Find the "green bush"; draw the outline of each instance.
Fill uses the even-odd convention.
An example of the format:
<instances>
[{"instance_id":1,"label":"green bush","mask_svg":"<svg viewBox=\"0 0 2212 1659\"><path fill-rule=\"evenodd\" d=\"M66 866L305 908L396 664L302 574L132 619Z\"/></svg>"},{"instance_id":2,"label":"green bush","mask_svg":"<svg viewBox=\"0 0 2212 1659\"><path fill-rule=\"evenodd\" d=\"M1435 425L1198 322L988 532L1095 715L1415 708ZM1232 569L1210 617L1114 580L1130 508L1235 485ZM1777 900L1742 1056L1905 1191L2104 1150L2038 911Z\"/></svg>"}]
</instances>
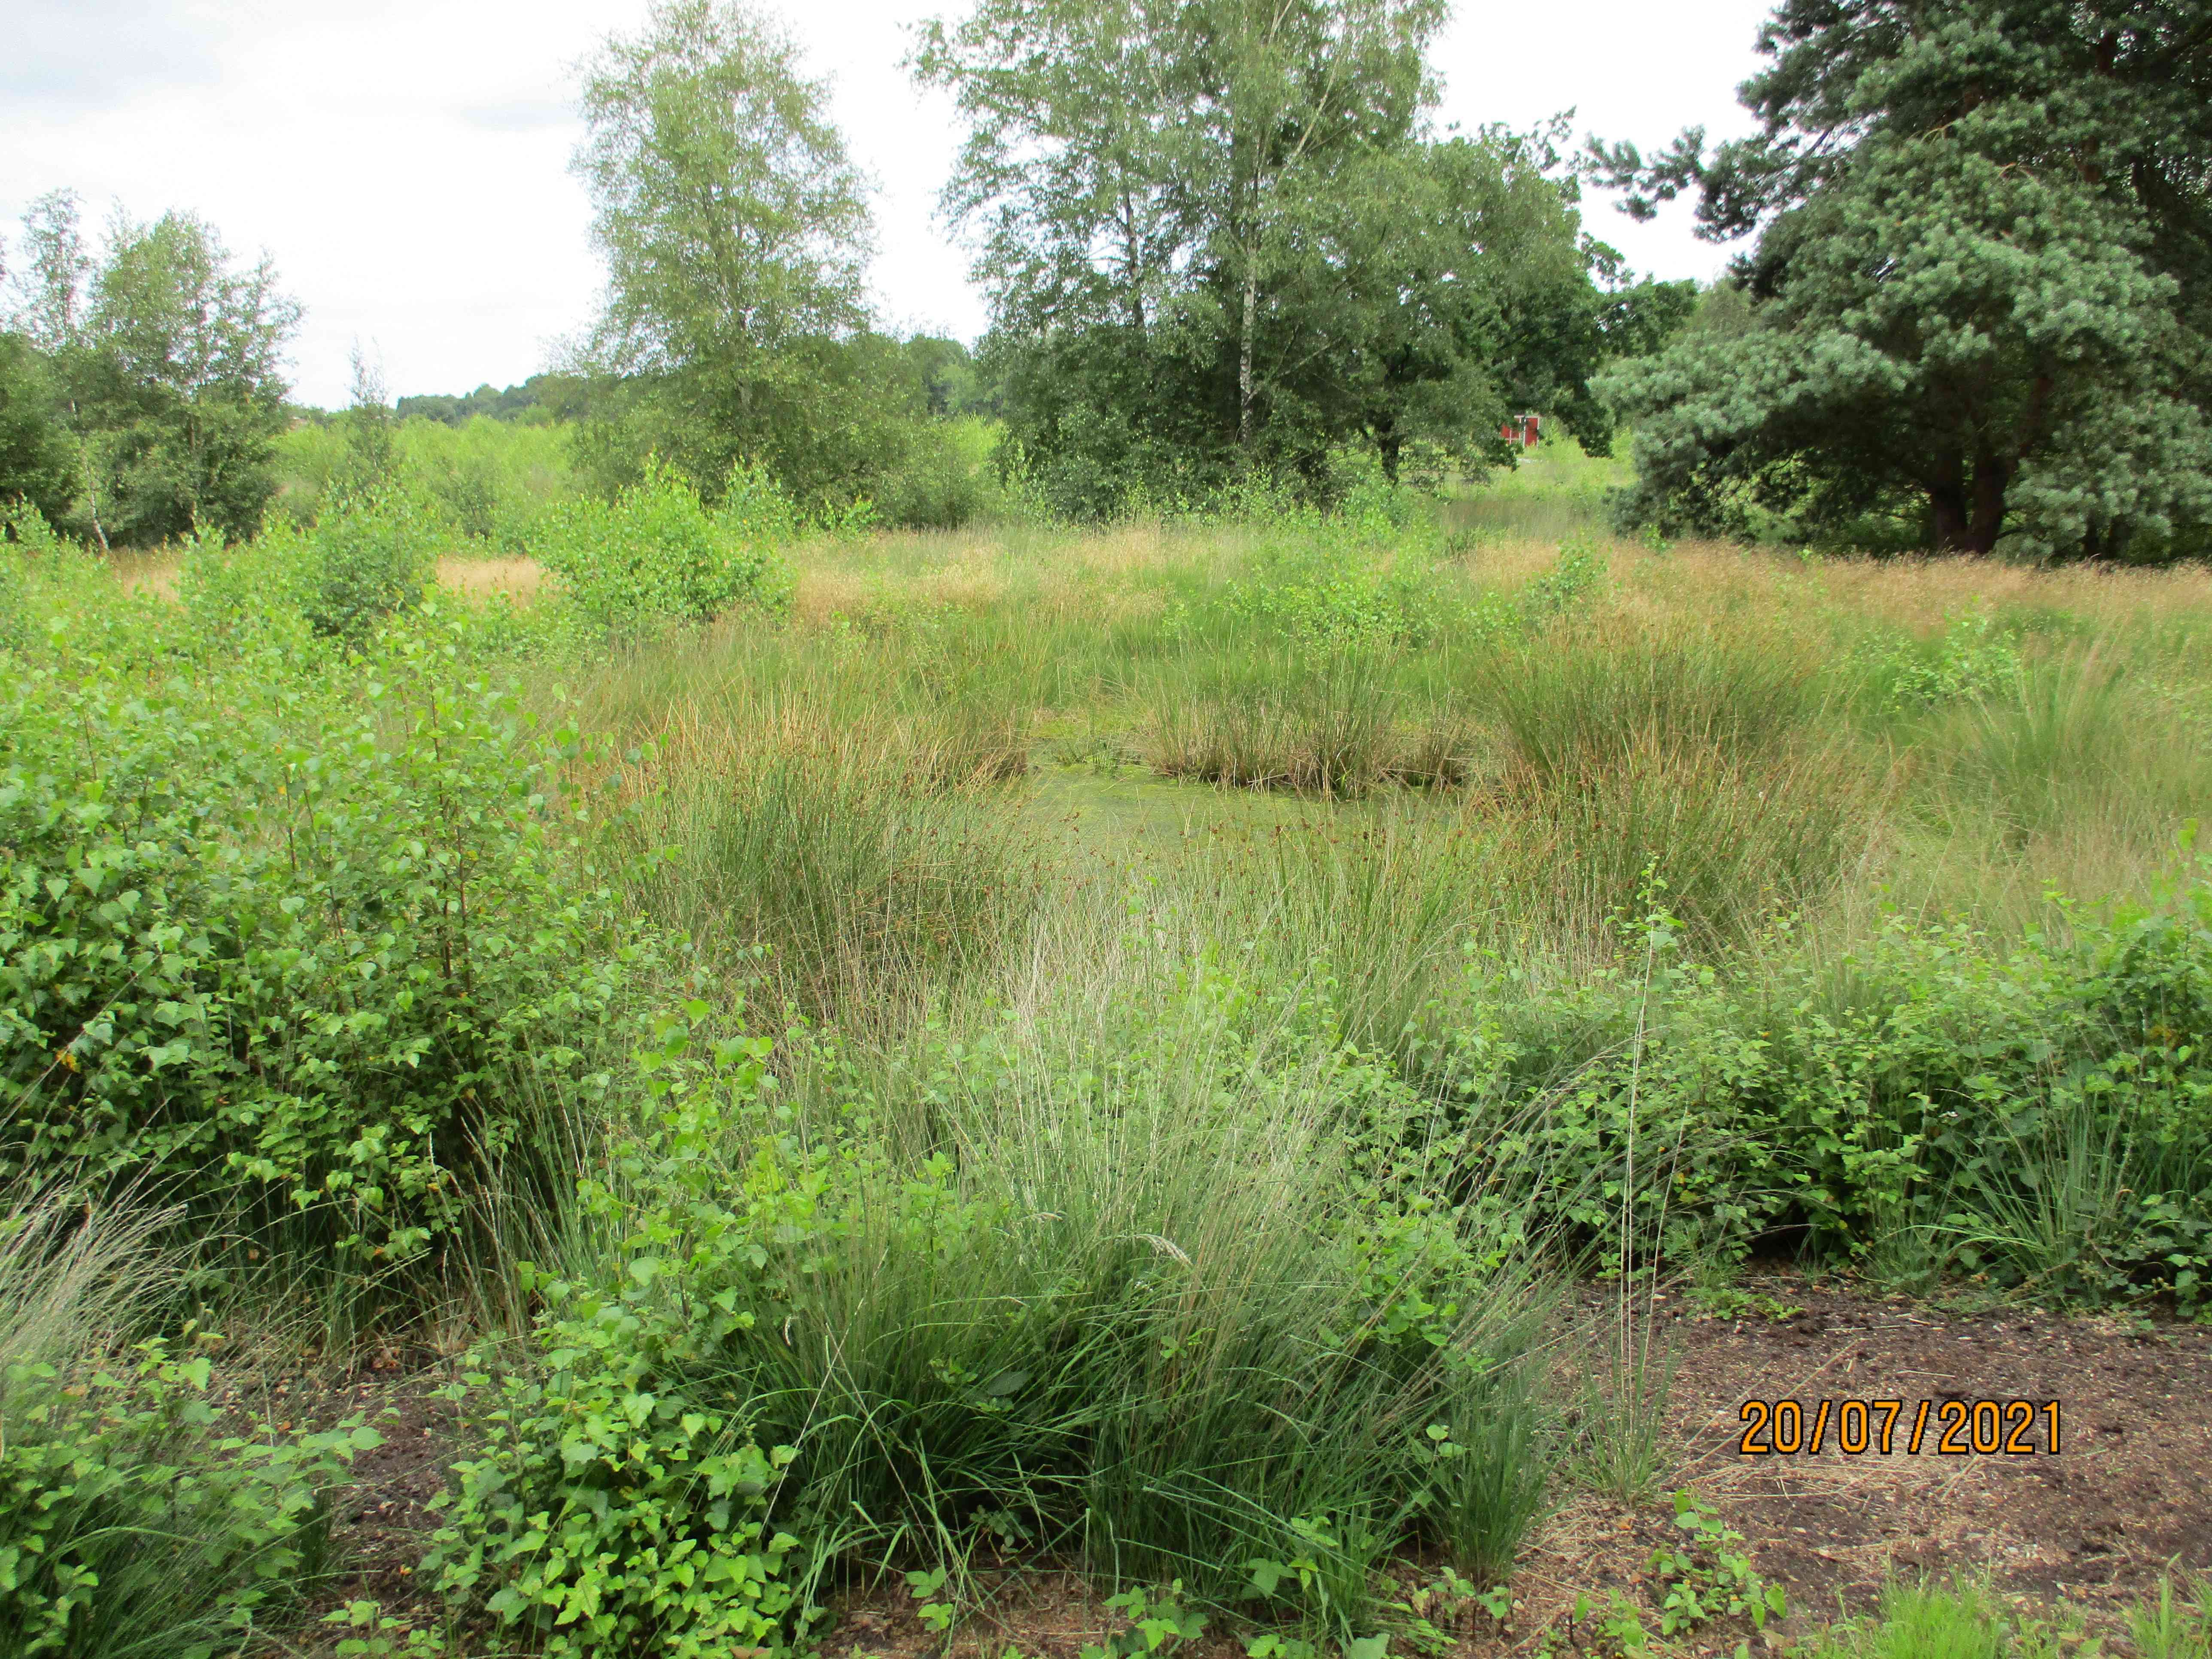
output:
<instances>
[{"instance_id":1,"label":"green bush","mask_svg":"<svg viewBox=\"0 0 2212 1659\"><path fill-rule=\"evenodd\" d=\"M1951 702L1982 700L2003 692L2017 682L2023 668L2017 634L2000 627L1996 616L1984 612L1948 619L1942 638L1927 645L1908 639L1898 639L1886 648L1863 647L1856 658L1885 707L1899 710L1927 708Z\"/></svg>"},{"instance_id":2,"label":"green bush","mask_svg":"<svg viewBox=\"0 0 2212 1659\"><path fill-rule=\"evenodd\" d=\"M881 519L888 525L925 529L956 529L992 515L1002 507L1002 492L991 460L997 432L994 423L969 417L919 419L908 422L896 460L869 482L872 500Z\"/></svg>"},{"instance_id":3,"label":"green bush","mask_svg":"<svg viewBox=\"0 0 2212 1659\"><path fill-rule=\"evenodd\" d=\"M580 493L582 483L569 461L569 431L551 423L527 423L478 416L457 427L420 417L402 421L397 434L404 477L421 490L460 535L479 540L505 554L526 552L545 514Z\"/></svg>"},{"instance_id":4,"label":"green bush","mask_svg":"<svg viewBox=\"0 0 2212 1659\"><path fill-rule=\"evenodd\" d=\"M726 1342L755 1323L720 1256L758 1249L743 1238L685 1235L702 1194L689 1188L666 1195L643 1223L650 1237L612 1284L540 1284L544 1306L535 1334L538 1363L501 1376L481 1455L456 1465L453 1500L429 1562L445 1594L476 1602L556 1659L645 1651L697 1659L740 1648L781 1646L786 1629L804 1620L799 1589L807 1561L801 1540L770 1525L770 1507L794 1454L786 1446L764 1452L755 1438L747 1402L696 1383ZM720 1127L712 1113L673 1103L647 1146L672 1149L676 1161L653 1172L696 1170L703 1139ZM751 1042L721 1050L732 1088L757 1089L768 1045ZM663 1052L680 1054L680 1032ZM616 1208L600 1188L599 1208Z\"/></svg>"},{"instance_id":5,"label":"green bush","mask_svg":"<svg viewBox=\"0 0 2212 1659\"><path fill-rule=\"evenodd\" d=\"M25 647L33 642L39 630L40 614L74 598L70 586L100 567L82 546L58 534L31 501L0 504L0 649Z\"/></svg>"},{"instance_id":6,"label":"green bush","mask_svg":"<svg viewBox=\"0 0 2212 1659\"><path fill-rule=\"evenodd\" d=\"M216 1433L207 1358L175 1358L160 1340L148 1340L121 1364L70 1375L50 1363L10 1365L6 1371L5 1449L0 1452L0 1647L11 1653L97 1659L137 1651L206 1659L252 1627L257 1613L292 1595L322 1564L328 1526L323 1490L342 1480L354 1453L381 1443L377 1431L361 1425L325 1433L256 1438Z\"/></svg>"},{"instance_id":7,"label":"green bush","mask_svg":"<svg viewBox=\"0 0 2212 1659\"><path fill-rule=\"evenodd\" d=\"M533 548L538 558L560 578L562 601L594 630L621 634L674 622L705 622L740 601L773 602L776 599L775 548L799 534L799 514L763 472L741 467L732 477L720 507L710 513L690 483L655 462L641 482L622 490L611 502L588 499L568 503L548 514Z\"/></svg>"},{"instance_id":8,"label":"green bush","mask_svg":"<svg viewBox=\"0 0 2212 1659\"><path fill-rule=\"evenodd\" d=\"M1206 637L1219 631L1273 633L1303 648L1342 651L1431 647L1443 643L1507 644L1588 608L1607 586L1604 556L1586 544L1568 543L1554 566L1515 593L1467 591L1441 555L1437 521L1427 510L1412 517L1401 505L1394 513L1355 495L1338 514L1274 505L1259 514L1260 543L1250 570L1195 606L1180 602L1168 612L1170 637ZM1389 499L1402 504L1405 491L1393 491Z\"/></svg>"},{"instance_id":9,"label":"green bush","mask_svg":"<svg viewBox=\"0 0 2212 1659\"><path fill-rule=\"evenodd\" d=\"M242 1204L258 1225L283 1225L366 1264L409 1261L453 1241L488 1187L556 1154L524 1133L529 1102L581 1076L633 960L612 894L568 865L573 825L552 801L574 734L534 732L507 692L447 660L450 641L434 629L395 637L366 667L359 700L302 685L262 657L150 678L101 659L8 668L0 681L0 842L12 850L0 887L0 1087L10 1102L0 1154L7 1170L169 1181L202 1212Z\"/></svg>"},{"instance_id":10,"label":"green bush","mask_svg":"<svg viewBox=\"0 0 2212 1659\"><path fill-rule=\"evenodd\" d=\"M0 649L20 648L31 638L28 593L23 557L13 542L0 538Z\"/></svg>"},{"instance_id":11,"label":"green bush","mask_svg":"<svg viewBox=\"0 0 2212 1659\"><path fill-rule=\"evenodd\" d=\"M2212 1247L2212 1076L2202 1053L2212 1024L2212 877L2152 908L2075 916L2071 942L2033 939L2003 953L1965 928L1890 925L1862 950L1822 966L1738 955L1681 961L1679 929L1663 920L1636 932L1636 952L1570 995L1488 1000L1508 1011L1462 1036L1450 1075L1476 1123L1526 1138L1546 1176L1532 1205L1592 1239L1619 1237L1620 1205L1632 1206L1638 1235L1675 1259L1739 1255L1758 1237L1795 1237L1814 1258L1851 1261L1923 1284L1948 1272L2046 1299L2100 1302L2164 1292L2191 1310L2204 1305Z\"/></svg>"},{"instance_id":12,"label":"green bush","mask_svg":"<svg viewBox=\"0 0 2212 1659\"><path fill-rule=\"evenodd\" d=\"M275 526L250 542L225 546L219 536L195 537L185 543L178 581L178 598L190 623L188 647L225 658L252 653L274 665L274 672L300 674L332 646L317 635L305 611L307 577L313 561L312 546L302 532Z\"/></svg>"},{"instance_id":13,"label":"green bush","mask_svg":"<svg viewBox=\"0 0 2212 1659\"><path fill-rule=\"evenodd\" d=\"M300 593L301 609L315 630L355 648L365 647L385 619L418 605L434 578L441 539L439 525L423 505L403 491L392 489L365 501L343 502L334 511L326 510L301 548L305 556Z\"/></svg>"},{"instance_id":14,"label":"green bush","mask_svg":"<svg viewBox=\"0 0 2212 1659\"><path fill-rule=\"evenodd\" d=\"M251 541L227 545L211 532L186 541L178 594L202 636L229 651L258 645L307 664L314 655L303 643L306 634L331 641L339 650L366 651L386 622L420 605L434 580L443 532L422 503L401 491L393 490L333 507L310 529L277 524Z\"/></svg>"}]
</instances>

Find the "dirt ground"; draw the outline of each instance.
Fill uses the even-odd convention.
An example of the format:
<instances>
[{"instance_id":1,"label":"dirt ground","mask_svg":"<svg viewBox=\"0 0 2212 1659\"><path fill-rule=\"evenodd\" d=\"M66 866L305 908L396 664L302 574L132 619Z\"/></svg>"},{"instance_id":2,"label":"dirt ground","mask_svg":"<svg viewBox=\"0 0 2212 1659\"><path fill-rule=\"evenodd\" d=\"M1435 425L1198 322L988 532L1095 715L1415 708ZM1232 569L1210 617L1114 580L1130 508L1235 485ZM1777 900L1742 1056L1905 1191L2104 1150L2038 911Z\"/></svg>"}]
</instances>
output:
<instances>
[{"instance_id":1,"label":"dirt ground","mask_svg":"<svg viewBox=\"0 0 2212 1659\"><path fill-rule=\"evenodd\" d=\"M1746 1537L1755 1567L1788 1586L1795 1623L1868 1609L1885 1577L1960 1571L1986 1575L1998 1594L2106 1615L2155 1588L2160 1575L2212 1568L2212 1328L2118 1318L2063 1318L2021 1310L1955 1315L1905 1301L1873 1299L1783 1279L1746 1286L1775 1313L1716 1318L1675 1297L1659 1321L1680 1343L1668 1419L1673 1467L1667 1486L1689 1486ZM1524 1547L1514 1583L1532 1628L1585 1589L1632 1583L1652 1546L1672 1527L1665 1501L1632 1512L1606 1500L1581 1496L1563 1505ZM1844 1453L1832 1425L1820 1455L1743 1456L1744 1401L1796 1400L1809 1438L1822 1400L1902 1400L1888 1452ZM1943 1401L2032 1401L2028 1455L1973 1455L1970 1414L1964 1456L1942 1452ZM1934 1401L1917 1455L1907 1447L1921 1401ZM2047 1450L2047 1401L2058 1402L2059 1451Z\"/></svg>"},{"instance_id":2,"label":"dirt ground","mask_svg":"<svg viewBox=\"0 0 2212 1659\"><path fill-rule=\"evenodd\" d=\"M1652 1327L1677 1355L1666 1421L1667 1472L1638 1505L1572 1491L1524 1543L1511 1587L1515 1612L1506 1623L1473 1612L1456 1630L1458 1652L1474 1656L1579 1642L1569 1621L1578 1600L1603 1605L1618 1591L1648 1607L1654 1599L1645 1571L1654 1547L1678 1539L1669 1494L1686 1486L1740 1533L1755 1570L1786 1586L1791 1610L1765 1644L1871 1606L1885 1577L1960 1571L1986 1576L1998 1595L2102 1629L2167 1573L2212 1571L2212 1329L2137 1318L2068 1318L2020 1310L1963 1314L1778 1277L1746 1283L1747 1312L1722 1317L1677 1292L1657 1302ZM327 1401L377 1422L386 1443L358 1462L359 1484L335 1515L334 1542L351 1570L329 1600L374 1595L393 1609L422 1598L412 1573L437 1520L429 1506L453 1453L452 1408L432 1392L441 1377L425 1356L389 1357ZM951 1646L997 1659L1011 1645L1035 1659L1067 1659L1115 1626L1085 1586L1067 1573L1030 1572L1007 1584L963 1627ZM1743 1456L1745 1401L1797 1401L1808 1441L1821 1401L1901 1400L1888 1451L1844 1452L1833 1405L1819 1455ZM896 1587L845 1597L824 1642L830 1654L907 1659L939 1647ZM1956 1456L1940 1451L1944 1401L2032 1401L2031 1454ZM1706 1626L1686 1648L1727 1654L1752 1632L1741 1620ZM1932 1402L1917 1455L1907 1448L1921 1401ZM2060 1448L2050 1454L2045 1401L2059 1402Z\"/></svg>"}]
</instances>

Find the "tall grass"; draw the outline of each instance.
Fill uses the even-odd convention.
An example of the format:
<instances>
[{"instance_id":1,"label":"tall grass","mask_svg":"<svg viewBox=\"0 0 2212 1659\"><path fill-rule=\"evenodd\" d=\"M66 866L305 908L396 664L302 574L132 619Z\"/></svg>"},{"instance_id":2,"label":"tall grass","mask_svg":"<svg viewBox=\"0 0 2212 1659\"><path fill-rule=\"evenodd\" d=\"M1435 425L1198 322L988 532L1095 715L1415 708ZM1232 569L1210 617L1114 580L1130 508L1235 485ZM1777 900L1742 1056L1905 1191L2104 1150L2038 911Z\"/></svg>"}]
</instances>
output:
<instances>
[{"instance_id":1,"label":"tall grass","mask_svg":"<svg viewBox=\"0 0 2212 1659\"><path fill-rule=\"evenodd\" d=\"M1869 807L1879 793L1856 757L1828 746L1745 760L1710 747L1669 747L1656 737L1647 745L1628 747L1611 763L1547 781L1536 772L1510 775L1497 795L1471 809L1479 816L1493 815L1501 837L1501 874L1521 910L1556 938L1588 945L1654 881L1701 950L1741 944L1768 920L1820 902L1866 864L1875 829Z\"/></svg>"},{"instance_id":2,"label":"tall grass","mask_svg":"<svg viewBox=\"0 0 2212 1659\"><path fill-rule=\"evenodd\" d=\"M2092 824L2127 836L2166 825L2201 807L2212 791L2212 768L2201 744L2166 726L2169 711L2141 706L2124 672L2094 647L2031 660L1994 695L1948 710L1931 721L1923 738L1952 803L1987 816L2011 839Z\"/></svg>"},{"instance_id":3,"label":"tall grass","mask_svg":"<svg viewBox=\"0 0 2212 1659\"><path fill-rule=\"evenodd\" d=\"M184 1262L162 1243L162 1233L177 1217L152 1206L92 1208L60 1187L40 1190L19 1185L5 1194L5 1212L0 1212L0 1413L34 1367L75 1367L88 1357L106 1354L127 1336L142 1334L182 1286Z\"/></svg>"},{"instance_id":4,"label":"tall grass","mask_svg":"<svg viewBox=\"0 0 2212 1659\"><path fill-rule=\"evenodd\" d=\"M1544 1298L1522 1261L1470 1215L1463 1231L1443 1222L1453 1169L1410 1170L1380 1188L1363 1151L1377 1075L1352 1066L1280 987L1190 957L1143 924L1114 926L1102 907L1092 933L1059 941L1066 969L1000 1034L912 1056L899 1101L866 1090L871 1118L926 1110L888 1126L912 1152L824 1200L827 1243L810 1238L780 1341L754 1346L719 1387L803 1454L793 1470L805 1501L869 1559L902 1553L959 1563L984 1540L1079 1556L1107 1577L1140 1583L1180 1577L1201 1597L1237 1601L1255 1560L1313 1563L1306 1585L1291 1571L1278 1603L1341 1636L1368 1631L1376 1567L1410 1538L1435 1537L1486 1576L1498 1573L1540 1504L1552 1452L1533 1370L1544 1336ZM834 1138L856 1084L852 1068L801 1063L788 1091L804 1130Z\"/></svg>"},{"instance_id":5,"label":"tall grass","mask_svg":"<svg viewBox=\"0 0 2212 1659\"><path fill-rule=\"evenodd\" d=\"M0 1607L0 1649L75 1659L161 1659L238 1643L252 1627L253 1609L294 1592L320 1563L326 1524L304 1482L278 1458L255 1461L249 1440L216 1441L212 1412L193 1387L191 1364L163 1364L137 1345L174 1310L188 1265L171 1243L178 1214L127 1204L97 1206L60 1188L37 1189L16 1183L0 1198L0 1556L8 1565Z\"/></svg>"},{"instance_id":6,"label":"tall grass","mask_svg":"<svg viewBox=\"0 0 2212 1659\"><path fill-rule=\"evenodd\" d=\"M1041 869L1007 782L1026 769L1026 753L1006 722L973 703L943 703L905 715L875 711L833 684L762 687L739 681L659 709L659 722L618 774L627 807L618 823L629 884L645 906L727 962L756 944L769 948L769 975L798 1007L817 1015L884 998L911 1000L981 970L1018 928L1036 899Z\"/></svg>"},{"instance_id":7,"label":"tall grass","mask_svg":"<svg viewBox=\"0 0 2212 1659\"><path fill-rule=\"evenodd\" d=\"M1522 906L1558 934L1583 938L1636 902L1641 884L1656 877L1671 908L1706 948L1741 941L1765 918L1819 901L1867 856L1883 793L1872 762L1822 728L1823 697L1814 662L1771 641L1728 641L1708 630L1653 627L1624 619L1494 658L1477 669L1478 702L1502 727L1511 759L1470 811L1498 824L1508 882Z\"/></svg>"},{"instance_id":8,"label":"tall grass","mask_svg":"<svg viewBox=\"0 0 2212 1659\"><path fill-rule=\"evenodd\" d=\"M1376 652L1352 649L1314 653L1274 652L1241 660L1190 657L1164 669L1152 685L1148 761L1160 775L1243 787L1281 787L1323 797L1357 795L1387 783L1456 783L1468 775L1475 735L1471 724L1450 704L1413 705L1396 686L1388 659Z\"/></svg>"}]
</instances>

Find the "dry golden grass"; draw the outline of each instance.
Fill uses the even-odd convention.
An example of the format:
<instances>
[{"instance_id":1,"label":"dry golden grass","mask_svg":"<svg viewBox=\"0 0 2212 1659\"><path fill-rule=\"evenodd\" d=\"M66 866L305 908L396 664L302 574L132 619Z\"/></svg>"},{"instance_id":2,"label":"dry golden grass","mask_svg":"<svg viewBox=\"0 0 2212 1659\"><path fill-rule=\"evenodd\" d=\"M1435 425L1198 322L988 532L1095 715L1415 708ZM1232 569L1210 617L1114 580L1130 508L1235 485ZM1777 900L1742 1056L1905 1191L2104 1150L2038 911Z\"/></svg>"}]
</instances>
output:
<instances>
[{"instance_id":1,"label":"dry golden grass","mask_svg":"<svg viewBox=\"0 0 2212 1659\"><path fill-rule=\"evenodd\" d=\"M1817 578L1831 602L1918 630L1940 629L1947 614L1959 614L1982 604L2046 607L2070 611L2106 629L2125 626L2149 617L2186 615L2212 618L2212 571L2198 566L2158 571L2079 567L2040 570L1964 557L1832 561L1817 566Z\"/></svg>"},{"instance_id":2,"label":"dry golden grass","mask_svg":"<svg viewBox=\"0 0 2212 1659\"><path fill-rule=\"evenodd\" d=\"M535 560L526 556L487 558L448 556L438 561L437 579L441 587L467 599L480 599L498 592L526 601L544 585L547 574ZM118 550L109 556L112 570L127 592L149 593L170 601L177 599L184 556L173 546L146 550Z\"/></svg>"},{"instance_id":3,"label":"dry golden grass","mask_svg":"<svg viewBox=\"0 0 2212 1659\"><path fill-rule=\"evenodd\" d=\"M178 598L178 581L183 557L175 549L166 547L143 550L117 550L110 557L111 567L127 592L148 593L169 601Z\"/></svg>"},{"instance_id":4,"label":"dry golden grass","mask_svg":"<svg viewBox=\"0 0 2212 1659\"><path fill-rule=\"evenodd\" d=\"M1972 557L1830 558L1808 562L1794 556L1712 543L1685 543L1660 556L1627 543L1613 542L1610 558L1622 608L1650 614L1691 615L1717 622L1748 610L1766 612L1765 620L1800 625L1821 611L1860 617L1926 635L1942 631L1948 619L1997 606L2068 611L2100 633L2173 617L2212 620L2212 571L2198 566L2165 570L2072 568L2039 569ZM1481 551L1484 559L1510 552L1531 568L1542 563L1544 544L1510 544Z\"/></svg>"},{"instance_id":5,"label":"dry golden grass","mask_svg":"<svg viewBox=\"0 0 2212 1659\"><path fill-rule=\"evenodd\" d=\"M535 595L545 581L547 574L536 560L526 556L472 558L449 556L438 560L437 578L440 586L471 601L502 593L518 601L526 601Z\"/></svg>"}]
</instances>

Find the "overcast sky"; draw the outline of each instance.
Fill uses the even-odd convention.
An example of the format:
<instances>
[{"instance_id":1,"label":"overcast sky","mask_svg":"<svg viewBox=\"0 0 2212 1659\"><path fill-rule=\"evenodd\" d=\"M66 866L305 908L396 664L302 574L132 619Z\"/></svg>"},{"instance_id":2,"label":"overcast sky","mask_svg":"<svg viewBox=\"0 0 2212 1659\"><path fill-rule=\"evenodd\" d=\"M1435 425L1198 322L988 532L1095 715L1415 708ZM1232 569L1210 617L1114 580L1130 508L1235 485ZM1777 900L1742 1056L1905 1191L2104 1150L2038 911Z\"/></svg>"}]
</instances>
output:
<instances>
[{"instance_id":1,"label":"overcast sky","mask_svg":"<svg viewBox=\"0 0 2212 1659\"><path fill-rule=\"evenodd\" d=\"M0 0L0 229L9 237L29 200L58 185L76 188L95 222L118 204L139 219L179 206L204 214L241 255L267 252L307 313L294 355L299 398L330 407L343 403L354 340L379 354L394 395L514 383L544 368L556 343L591 315L601 275L587 240L588 206L565 166L580 131L573 106L575 63L608 31L635 26L645 0ZM1437 50L1446 122L1528 125L1573 106L1578 129L1653 145L1685 125L1705 123L1717 136L1745 130L1732 89L1753 68L1760 0L1579 0L1512 6L1465 0ZM826 76L854 154L878 183L878 303L889 324L974 337L987 320L963 251L933 215L958 142L947 100L917 90L900 69L914 20L959 8L961 0L766 0L792 25L814 73ZM1686 210L1644 227L1593 200L1590 226L1652 275L1711 277L1727 255L1691 237Z\"/></svg>"}]
</instances>

